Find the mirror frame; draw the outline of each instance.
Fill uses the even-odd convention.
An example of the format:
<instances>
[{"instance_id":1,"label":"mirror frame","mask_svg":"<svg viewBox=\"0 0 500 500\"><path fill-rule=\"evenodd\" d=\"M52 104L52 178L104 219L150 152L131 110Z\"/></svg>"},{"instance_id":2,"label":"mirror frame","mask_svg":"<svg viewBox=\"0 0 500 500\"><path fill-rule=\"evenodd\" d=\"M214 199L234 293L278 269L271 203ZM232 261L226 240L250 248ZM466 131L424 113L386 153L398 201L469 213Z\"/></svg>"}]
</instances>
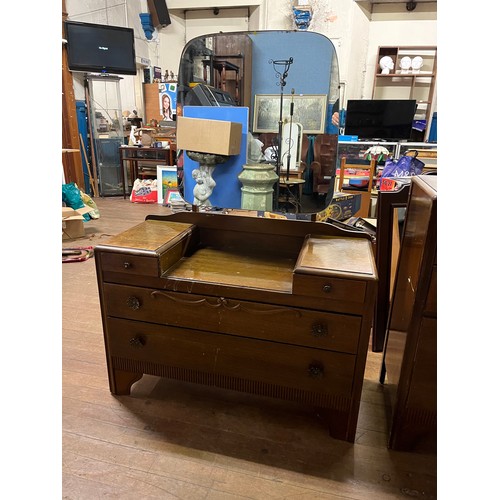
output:
<instances>
[{"instance_id":1,"label":"mirror frame","mask_svg":"<svg viewBox=\"0 0 500 500\"><path fill-rule=\"evenodd\" d=\"M312 193L312 161L320 162L313 155L315 139L321 135L330 134L338 137L339 131L331 122L332 113L338 110L340 95L339 66L336 48L330 39L324 35L316 32L285 30L259 30L249 32L232 32L210 33L196 37L186 43L181 55L178 73L177 94L177 117L184 116L184 106L194 106L187 97L194 87L201 85L199 95L204 85L217 84L214 80L213 58L226 58L230 64L231 56L245 58L245 51L231 52L235 44L227 43L234 37L245 37L243 41L239 40L240 46L245 44L245 38L251 41L251 72L250 95L248 86L240 89L239 95L232 94L238 108L248 108L247 128L244 136L247 155L243 163L254 164L248 157L248 138L254 139L254 105L258 96L270 94L270 92L259 92L258 88L276 89L275 96L281 97L280 116L291 98L292 103L288 117L293 116L293 110L299 100L305 93L300 93L299 74L296 70L298 62L311 61L311 54L321 54L320 50L311 50L310 41L314 38L318 46L328 48L331 63L326 73L320 57L304 70L304 63L300 67L308 82L316 83L316 87L312 84L307 88L318 88L318 79L323 82L323 89L327 85L324 126L324 134L304 132L309 142L308 154L305 158L310 192L302 194L302 196L312 195L310 201L315 200L314 207L301 211L289 212L287 208L278 210L277 197L281 180L273 186L273 211L289 216L295 212L296 218L310 219L327 207L333 195L337 164L337 147L331 154L330 189L325 193ZM190 192L195 181L185 177L185 164L190 162L183 153L182 148L178 148L179 159L178 163L179 189L183 197L186 191ZM297 52L291 43L272 44L264 50L263 46L274 37L284 36L295 37ZM279 141L273 156L276 166L276 174L282 175L283 162L276 162L277 153L281 151ZM276 135L284 140L283 125L288 119L278 120ZM216 204L217 209L254 210L241 207L241 202L232 206L222 206ZM226 43L226 51L216 49L219 39ZM228 103L218 100L219 106L207 106L208 108L229 107ZM255 46L255 38L260 39L263 43ZM313 75L314 71L321 72L323 77ZM293 58L292 62L287 68L284 63ZM293 100L297 86L297 99ZM305 90L308 94L321 94ZM241 182L237 179L237 184L241 190ZM287 180L291 169L287 168ZM243 71L248 73L248 68L243 67ZM254 73L259 75L254 82ZM224 95L216 99L227 99ZM235 188L228 183L229 190ZM271 58L276 51L277 57ZM243 74L243 83L247 75ZM272 80L269 75L272 70ZM197 67L192 66L196 61ZM263 85L262 80L267 78Z\"/></svg>"}]
</instances>

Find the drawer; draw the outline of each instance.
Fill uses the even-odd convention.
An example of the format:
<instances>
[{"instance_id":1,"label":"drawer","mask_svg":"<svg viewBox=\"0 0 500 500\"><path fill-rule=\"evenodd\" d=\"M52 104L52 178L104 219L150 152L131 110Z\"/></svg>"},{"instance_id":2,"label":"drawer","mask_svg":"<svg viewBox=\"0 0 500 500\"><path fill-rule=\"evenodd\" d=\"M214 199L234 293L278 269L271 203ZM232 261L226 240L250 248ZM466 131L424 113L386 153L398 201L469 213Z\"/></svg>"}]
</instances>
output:
<instances>
[{"instance_id":1,"label":"drawer","mask_svg":"<svg viewBox=\"0 0 500 500\"><path fill-rule=\"evenodd\" d=\"M293 293L299 295L313 296L319 298L350 302L363 303L366 297L366 282L357 280L333 278L325 276L316 276L296 273L293 278Z\"/></svg>"},{"instance_id":2,"label":"drawer","mask_svg":"<svg viewBox=\"0 0 500 500\"><path fill-rule=\"evenodd\" d=\"M351 393L356 356L234 336L112 318L107 320L107 349L112 362L118 365L126 360L130 369L158 375L169 373L171 377L186 380L190 378L189 371L204 372L210 376L231 377L324 394L336 394L349 397Z\"/></svg>"},{"instance_id":3,"label":"drawer","mask_svg":"<svg viewBox=\"0 0 500 500\"><path fill-rule=\"evenodd\" d=\"M128 253L100 252L100 261L101 269L106 272L116 272L134 275L159 276L159 263L158 259L155 255L149 256L141 256Z\"/></svg>"},{"instance_id":4,"label":"drawer","mask_svg":"<svg viewBox=\"0 0 500 500\"><path fill-rule=\"evenodd\" d=\"M107 316L196 329L205 330L298 345L356 354L361 324L361 316L330 313L319 311L213 297L165 291L105 283L103 289Z\"/></svg>"}]
</instances>

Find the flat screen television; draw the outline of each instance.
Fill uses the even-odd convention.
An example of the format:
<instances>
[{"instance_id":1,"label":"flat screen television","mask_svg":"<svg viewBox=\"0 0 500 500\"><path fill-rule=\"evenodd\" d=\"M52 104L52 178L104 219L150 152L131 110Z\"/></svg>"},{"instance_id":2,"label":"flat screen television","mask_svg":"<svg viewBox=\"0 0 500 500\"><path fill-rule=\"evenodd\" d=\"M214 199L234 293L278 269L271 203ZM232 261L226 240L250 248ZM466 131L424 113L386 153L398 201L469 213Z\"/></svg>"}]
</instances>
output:
<instances>
[{"instance_id":1,"label":"flat screen television","mask_svg":"<svg viewBox=\"0 0 500 500\"><path fill-rule=\"evenodd\" d=\"M348 100L346 110L345 125L344 134L358 136L359 139L406 140L410 139L414 117L416 110L416 100L407 99L405 100L392 100L386 99L374 100L363 99L359 100Z\"/></svg>"},{"instance_id":2,"label":"flat screen television","mask_svg":"<svg viewBox=\"0 0 500 500\"><path fill-rule=\"evenodd\" d=\"M74 21L65 21L65 27L67 43L68 66L71 71L94 73L103 73L123 75L137 75L135 51L134 32L132 28L78 22Z\"/></svg>"}]
</instances>

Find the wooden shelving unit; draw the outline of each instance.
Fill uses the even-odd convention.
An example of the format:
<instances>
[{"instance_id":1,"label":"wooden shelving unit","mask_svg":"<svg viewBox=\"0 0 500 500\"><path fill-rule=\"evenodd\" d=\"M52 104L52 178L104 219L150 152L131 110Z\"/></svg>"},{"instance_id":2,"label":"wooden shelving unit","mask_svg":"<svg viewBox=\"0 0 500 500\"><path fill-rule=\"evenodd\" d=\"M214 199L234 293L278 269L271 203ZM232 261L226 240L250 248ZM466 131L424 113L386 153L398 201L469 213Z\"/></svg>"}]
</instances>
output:
<instances>
[{"instance_id":1,"label":"wooden shelving unit","mask_svg":"<svg viewBox=\"0 0 500 500\"><path fill-rule=\"evenodd\" d=\"M414 119L426 120L426 129L424 136L429 129L431 118L432 106L437 74L437 46L381 46L378 50L373 86L372 99L415 99L417 103L417 110ZM418 56L423 58L423 66L418 70L409 69L405 70L400 67L401 60L405 57L412 59ZM388 56L394 61L394 67L389 74L383 74L379 64L380 60L383 56Z\"/></svg>"}]
</instances>

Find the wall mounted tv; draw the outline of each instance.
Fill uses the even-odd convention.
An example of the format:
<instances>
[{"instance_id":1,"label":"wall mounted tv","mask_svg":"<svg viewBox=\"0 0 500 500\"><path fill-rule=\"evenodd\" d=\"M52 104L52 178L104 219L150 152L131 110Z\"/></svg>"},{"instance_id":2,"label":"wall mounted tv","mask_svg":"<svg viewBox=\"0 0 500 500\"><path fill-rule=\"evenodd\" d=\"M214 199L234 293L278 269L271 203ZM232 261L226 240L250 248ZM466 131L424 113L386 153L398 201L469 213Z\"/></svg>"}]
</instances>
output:
<instances>
[{"instance_id":1,"label":"wall mounted tv","mask_svg":"<svg viewBox=\"0 0 500 500\"><path fill-rule=\"evenodd\" d=\"M132 28L78 22L74 21L66 21L65 25L67 44L68 66L71 71L125 75L133 75L137 74L135 53L134 32Z\"/></svg>"},{"instance_id":2,"label":"wall mounted tv","mask_svg":"<svg viewBox=\"0 0 500 500\"><path fill-rule=\"evenodd\" d=\"M345 125L344 134L358 136L359 139L406 140L410 139L414 117L416 110L416 100L407 99L405 100L392 100L386 99L374 100L363 99L359 100L348 100L346 110Z\"/></svg>"}]
</instances>

